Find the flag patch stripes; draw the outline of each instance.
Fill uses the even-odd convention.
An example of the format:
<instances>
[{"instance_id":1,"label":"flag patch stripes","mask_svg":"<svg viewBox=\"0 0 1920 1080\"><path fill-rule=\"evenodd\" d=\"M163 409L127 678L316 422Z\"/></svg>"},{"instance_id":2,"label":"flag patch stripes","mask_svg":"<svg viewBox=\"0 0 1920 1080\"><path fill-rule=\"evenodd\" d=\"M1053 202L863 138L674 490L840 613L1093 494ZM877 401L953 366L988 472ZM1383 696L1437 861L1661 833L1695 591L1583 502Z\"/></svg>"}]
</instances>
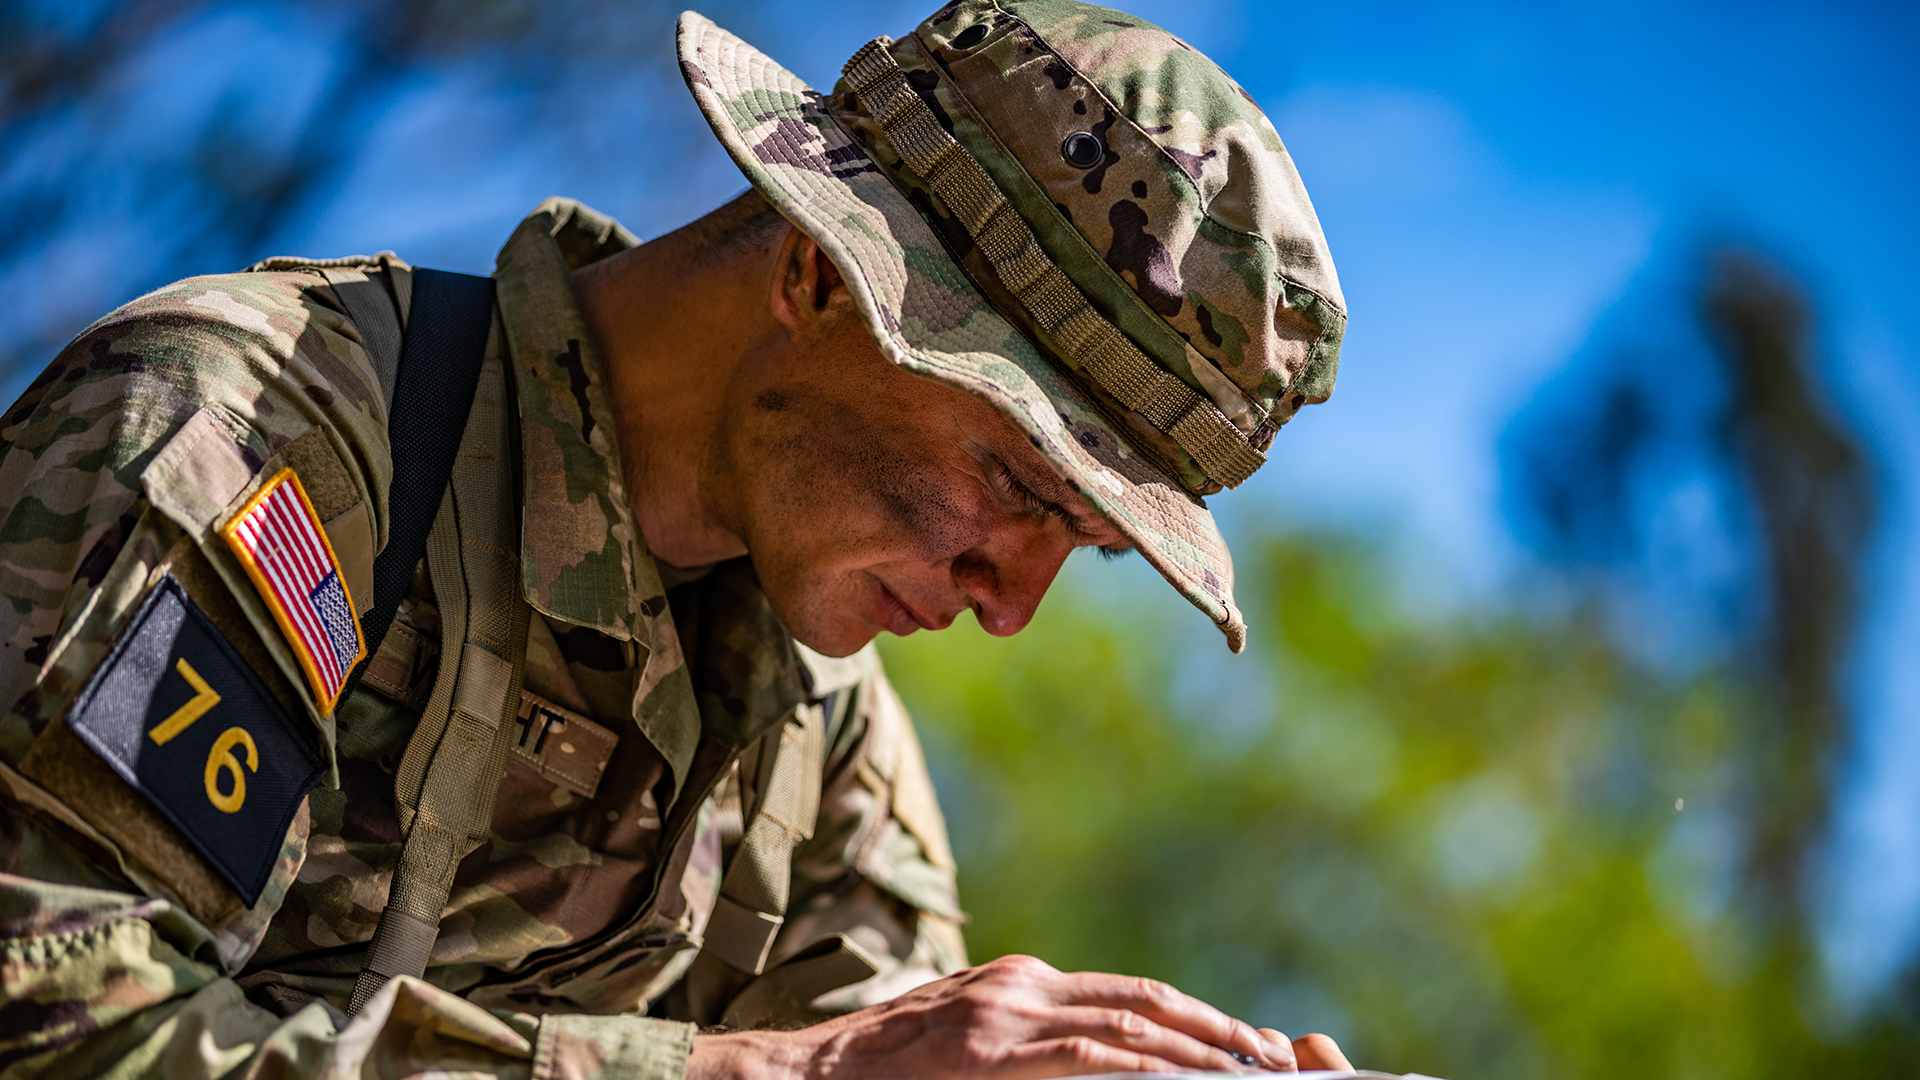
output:
<instances>
[{"instance_id":1,"label":"flag patch stripes","mask_svg":"<svg viewBox=\"0 0 1920 1080\"><path fill-rule=\"evenodd\" d=\"M306 676L322 713L331 712L354 666L367 654L354 606L335 553L294 469L285 467L220 530L273 613Z\"/></svg>"}]
</instances>

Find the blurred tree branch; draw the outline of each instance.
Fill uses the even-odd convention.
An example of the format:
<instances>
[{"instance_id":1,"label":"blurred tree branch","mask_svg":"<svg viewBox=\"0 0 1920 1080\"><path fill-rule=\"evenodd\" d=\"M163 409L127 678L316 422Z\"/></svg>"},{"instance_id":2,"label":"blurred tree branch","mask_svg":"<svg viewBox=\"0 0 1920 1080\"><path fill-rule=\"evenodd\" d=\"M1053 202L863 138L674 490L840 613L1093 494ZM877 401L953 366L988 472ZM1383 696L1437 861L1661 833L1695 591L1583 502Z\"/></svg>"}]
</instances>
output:
<instances>
[{"instance_id":1,"label":"blurred tree branch","mask_svg":"<svg viewBox=\"0 0 1920 1080\"><path fill-rule=\"evenodd\" d=\"M1794 281L1750 253L1728 250L1716 253L1699 305L1732 389L1721 434L1726 456L1742 473L1763 548L1768 619L1756 642L1761 676L1774 690L1769 706L1753 718L1769 730L1754 732L1756 798L1752 865L1760 896L1785 899L1797 896L1807 854L1829 821L1836 760L1846 744L1847 711L1841 686L1846 658L1856 635L1864 551L1876 516L1876 486L1858 437L1828 408L1818 387L1810 304Z\"/></svg>"},{"instance_id":2,"label":"blurred tree branch","mask_svg":"<svg viewBox=\"0 0 1920 1080\"><path fill-rule=\"evenodd\" d=\"M1748 692L1736 760L1743 764L1743 903L1773 963L1796 980L1815 977L1807 867L1832 818L1836 777L1851 729L1843 682L1860 615L1865 553L1875 519L1879 485L1859 436L1831 406L1821 388L1813 305L1793 278L1753 251L1723 246L1705 253L1690 292L1647 295L1623 309L1624 336L1603 329L1596 356L1571 368L1516 421L1507 452L1519 518L1550 563L1600 569L1590 593L1602 607L1616 607L1635 589L1676 593L1659 598L1669 609L1712 602L1701 581L1655 581L1655 521L1680 485L1701 480L1727 504L1716 519L1666 543L1707 547L1730 540L1742 553L1733 592L1741 599L1725 653Z\"/></svg>"},{"instance_id":3,"label":"blurred tree branch","mask_svg":"<svg viewBox=\"0 0 1920 1080\"><path fill-rule=\"evenodd\" d=\"M361 164L376 125L401 94L424 78L464 67L532 119L580 108L578 89L599 72L607 83L670 56L672 6L652 0L605 5L585 0L333 0L311 5L279 0L117 0L63 7L36 0L0 1L0 271L29 265L55 244L113 227L90 216L98 198L118 198L141 221L141 242L129 242L115 269L127 278L125 296L187 274L232 269L265 255L276 241L319 214L344 177ZM156 75L149 68L165 44L222 19L254 19L259 26L289 28L300 59L321 71L319 90L309 93L244 68L250 58L227 41L166 59L173 67ZM47 355L79 325L16 309L10 317L25 320L0 338L0 372L12 372ZM188 116L170 116L162 138L142 127L156 95L164 103L194 83L212 84L211 104Z\"/></svg>"}]
</instances>

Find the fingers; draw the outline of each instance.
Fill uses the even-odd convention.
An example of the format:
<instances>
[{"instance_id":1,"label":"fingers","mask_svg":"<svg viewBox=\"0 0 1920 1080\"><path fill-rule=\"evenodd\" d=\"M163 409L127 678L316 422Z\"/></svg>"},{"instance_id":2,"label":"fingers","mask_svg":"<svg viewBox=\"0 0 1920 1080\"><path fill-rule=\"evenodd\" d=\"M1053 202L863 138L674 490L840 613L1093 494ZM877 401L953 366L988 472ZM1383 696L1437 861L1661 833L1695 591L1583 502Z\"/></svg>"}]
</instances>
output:
<instances>
[{"instance_id":1,"label":"fingers","mask_svg":"<svg viewBox=\"0 0 1920 1080\"><path fill-rule=\"evenodd\" d=\"M996 1073L1000 1080L1040 1080L1044 1078L1116 1072L1176 1073L1182 1070L1163 1059L1120 1048L1086 1036L1075 1036L1027 1044L1010 1052Z\"/></svg>"},{"instance_id":2,"label":"fingers","mask_svg":"<svg viewBox=\"0 0 1920 1080\"><path fill-rule=\"evenodd\" d=\"M1064 1006L1054 1010L1047 1034L1065 1038L1086 1037L1116 1048L1152 1057L1181 1068L1214 1071L1238 1071L1240 1065L1230 1053L1182 1032L1167 1028L1131 1010L1085 1006Z\"/></svg>"},{"instance_id":3,"label":"fingers","mask_svg":"<svg viewBox=\"0 0 1920 1080\"><path fill-rule=\"evenodd\" d=\"M1292 1041L1292 1045L1301 1069L1316 1069L1342 1071L1353 1071L1351 1065L1333 1039L1323 1034L1313 1033Z\"/></svg>"},{"instance_id":4,"label":"fingers","mask_svg":"<svg viewBox=\"0 0 1920 1080\"><path fill-rule=\"evenodd\" d=\"M1274 1071L1283 1072L1294 1072L1301 1068L1312 1067L1298 1064L1292 1043L1284 1033L1270 1028L1260 1028L1257 1032L1272 1050L1269 1056L1277 1056L1279 1047L1285 1047L1290 1063L1282 1067L1275 1067Z\"/></svg>"},{"instance_id":5,"label":"fingers","mask_svg":"<svg viewBox=\"0 0 1920 1080\"><path fill-rule=\"evenodd\" d=\"M1261 1037L1251 1026L1153 979L1090 973L1077 973L1063 977L1061 1004L1074 1003L1128 1010L1165 1027L1222 1050L1250 1056L1261 1067L1276 1071L1295 1071L1293 1048L1283 1039L1271 1042Z\"/></svg>"},{"instance_id":6,"label":"fingers","mask_svg":"<svg viewBox=\"0 0 1920 1080\"><path fill-rule=\"evenodd\" d=\"M1294 1041L1274 1029L1257 1029L1163 983L1148 979L1099 973L1063 973L1032 957L1005 957L973 970L973 976L1025 985L1039 992L1054 1007L1035 1040L1022 1050L1024 1063L1045 1070L1033 1076L1090 1071L1193 1069L1231 1072L1246 1064L1269 1071L1292 1072L1305 1068L1352 1071L1334 1040L1316 1033Z\"/></svg>"}]
</instances>

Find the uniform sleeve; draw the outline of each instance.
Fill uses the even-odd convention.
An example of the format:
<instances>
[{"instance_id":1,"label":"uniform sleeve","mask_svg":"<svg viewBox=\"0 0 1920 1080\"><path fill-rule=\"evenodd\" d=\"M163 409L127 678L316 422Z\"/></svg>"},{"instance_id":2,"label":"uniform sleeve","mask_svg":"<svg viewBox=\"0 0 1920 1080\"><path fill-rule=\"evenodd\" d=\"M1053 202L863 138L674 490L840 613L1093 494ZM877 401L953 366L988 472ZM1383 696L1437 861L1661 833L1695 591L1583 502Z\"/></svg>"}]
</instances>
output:
<instances>
[{"instance_id":1,"label":"uniform sleeve","mask_svg":"<svg viewBox=\"0 0 1920 1080\"><path fill-rule=\"evenodd\" d=\"M953 856L922 750L909 714L876 659L866 677L853 690L848 715L832 734L819 816L813 838L795 854L790 912L770 958L776 963L828 934L845 933L881 964L876 976L817 999L813 1007L830 1012L848 1011L883 1001L966 966Z\"/></svg>"},{"instance_id":2,"label":"uniform sleeve","mask_svg":"<svg viewBox=\"0 0 1920 1080\"><path fill-rule=\"evenodd\" d=\"M642 1017L546 1016L491 1012L415 978L395 978L352 1019L320 1000L283 1016L250 1002L217 961L207 931L166 901L0 874L0 1077L98 1076L167 1078L289 1076L395 1077L426 1074L545 1078L630 1078L666 1080L684 1075L693 1026ZM10 840L21 835L9 821Z\"/></svg>"},{"instance_id":3,"label":"uniform sleeve","mask_svg":"<svg viewBox=\"0 0 1920 1080\"><path fill-rule=\"evenodd\" d=\"M277 460L299 459L317 506L342 508L322 518L331 537L339 520L360 531L368 553L384 542L389 471L384 393L352 320L325 278L309 271L189 279L143 298L90 327L40 375L0 423L0 628L0 1076L144 1076L180 1078L274 1075L402 1076L430 1072L532 1077L683 1076L692 1028L638 1017L531 1016L490 1012L417 979L396 979L351 1020L324 1000L270 1009L248 998L236 981L305 857L306 814L297 817L266 888L250 909L202 868L189 873L178 836L130 829L113 808L144 809L130 786L80 798L49 779L62 715L133 614L169 555L200 544L229 498ZM300 716L300 680L287 668L276 683ZM316 744L331 757L331 718L313 714ZM261 656L262 665L285 667L285 655ZM202 575L209 590L234 578Z\"/></svg>"},{"instance_id":4,"label":"uniform sleeve","mask_svg":"<svg viewBox=\"0 0 1920 1080\"><path fill-rule=\"evenodd\" d=\"M376 550L386 537L386 494L391 480L384 395L355 328L322 276L287 271L187 279L135 301L88 328L41 373L0 421L0 597L0 708L0 758L14 764L77 690L143 593L146 583L131 562L156 563L165 553L161 546L182 536L208 532L230 489L249 483L268 462L304 437L342 489L321 493L342 504L366 507L359 540Z\"/></svg>"}]
</instances>

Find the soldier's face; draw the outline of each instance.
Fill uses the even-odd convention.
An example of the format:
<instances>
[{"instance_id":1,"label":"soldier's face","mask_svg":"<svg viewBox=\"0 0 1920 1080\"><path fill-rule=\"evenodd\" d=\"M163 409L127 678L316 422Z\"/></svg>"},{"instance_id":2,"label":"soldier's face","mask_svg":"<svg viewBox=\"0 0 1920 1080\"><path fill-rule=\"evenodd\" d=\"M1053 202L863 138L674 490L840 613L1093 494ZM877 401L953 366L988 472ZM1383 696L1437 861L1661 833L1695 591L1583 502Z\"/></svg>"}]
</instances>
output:
<instances>
[{"instance_id":1,"label":"soldier's face","mask_svg":"<svg viewBox=\"0 0 1920 1080\"><path fill-rule=\"evenodd\" d=\"M737 399L742 416L727 451L742 478L734 518L766 592L791 633L826 655L849 655L879 634L944 628L970 608L987 632L1008 636L1027 624L1067 555L1077 547L1095 545L1123 551L1128 543L1052 471L1025 436L989 404L962 391L906 372L887 362L850 308L808 334L799 334L750 371Z\"/></svg>"}]
</instances>

